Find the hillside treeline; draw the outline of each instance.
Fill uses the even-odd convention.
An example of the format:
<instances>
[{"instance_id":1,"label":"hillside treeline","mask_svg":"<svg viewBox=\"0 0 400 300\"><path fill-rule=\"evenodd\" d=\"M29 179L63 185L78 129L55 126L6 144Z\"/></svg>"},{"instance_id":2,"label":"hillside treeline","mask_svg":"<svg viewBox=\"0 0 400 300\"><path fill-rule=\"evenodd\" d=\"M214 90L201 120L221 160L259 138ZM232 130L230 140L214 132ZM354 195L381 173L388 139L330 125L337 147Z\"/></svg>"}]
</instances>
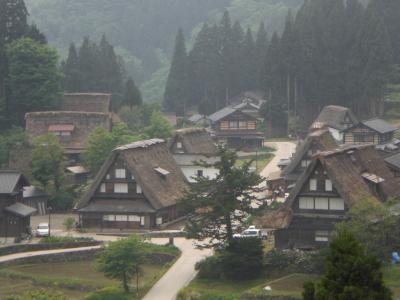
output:
<instances>
[{"instance_id":1,"label":"hillside treeline","mask_svg":"<svg viewBox=\"0 0 400 300\"><path fill-rule=\"evenodd\" d=\"M283 111L306 121L311 120L325 104L334 104L350 106L360 115L375 115L381 113L383 96L385 85L393 79L395 62L399 63L400 2L393 0L374 0L366 7L356 0L307 0L294 17L290 11L287 17L285 28L282 35L273 34L268 40L262 25L256 34L242 28L238 22L232 23L226 12L219 24L205 24L197 37L192 49L186 53L182 33L178 33L174 55L165 92L164 100L165 108L181 114L190 107L204 107L205 102L212 112L224 106L227 98L249 89L260 89L265 91L269 100L269 107L279 114Z\"/></svg>"}]
</instances>

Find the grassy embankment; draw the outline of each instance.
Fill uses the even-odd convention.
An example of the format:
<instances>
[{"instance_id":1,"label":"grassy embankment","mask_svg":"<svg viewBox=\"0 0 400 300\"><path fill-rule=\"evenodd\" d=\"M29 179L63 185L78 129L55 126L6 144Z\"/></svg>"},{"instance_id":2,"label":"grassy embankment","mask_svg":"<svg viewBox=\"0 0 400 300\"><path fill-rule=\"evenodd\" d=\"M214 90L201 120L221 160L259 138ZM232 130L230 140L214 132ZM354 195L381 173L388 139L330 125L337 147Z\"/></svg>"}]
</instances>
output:
<instances>
[{"instance_id":1,"label":"grassy embankment","mask_svg":"<svg viewBox=\"0 0 400 300\"><path fill-rule=\"evenodd\" d=\"M67 299L82 299L92 291L98 290L103 288L120 287L120 283L116 280L110 279L106 277L101 273L96 270L94 261L82 261L66 262L13 265L0 269L0 300L12 295L20 295L30 291L41 289L52 290L61 292L65 295ZM171 254L176 257L174 261L163 265L155 263L146 263L143 267L143 272L139 282L139 297L143 296L173 264L180 254L179 250L175 248L169 248L162 246L154 246L152 250L156 252L163 251L161 252Z\"/></svg>"}]
</instances>

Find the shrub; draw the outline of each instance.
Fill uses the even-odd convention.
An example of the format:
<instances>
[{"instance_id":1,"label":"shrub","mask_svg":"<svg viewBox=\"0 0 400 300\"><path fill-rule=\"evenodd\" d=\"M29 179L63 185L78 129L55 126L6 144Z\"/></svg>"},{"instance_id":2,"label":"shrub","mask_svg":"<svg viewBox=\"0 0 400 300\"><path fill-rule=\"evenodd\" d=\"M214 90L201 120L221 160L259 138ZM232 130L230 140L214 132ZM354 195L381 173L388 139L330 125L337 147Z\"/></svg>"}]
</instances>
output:
<instances>
[{"instance_id":1,"label":"shrub","mask_svg":"<svg viewBox=\"0 0 400 300\"><path fill-rule=\"evenodd\" d=\"M289 268L291 272L312 273L323 273L324 269L324 259L326 255L326 250L316 251L287 250L279 250L275 249L268 252L265 256L265 264L267 271L271 272L278 271L282 271Z\"/></svg>"},{"instance_id":2,"label":"shrub","mask_svg":"<svg viewBox=\"0 0 400 300\"><path fill-rule=\"evenodd\" d=\"M222 271L220 257L216 254L213 256L211 256L204 259L197 263L196 264L195 269L199 271L198 274L198 278L205 279L218 279L221 277Z\"/></svg>"},{"instance_id":3,"label":"shrub","mask_svg":"<svg viewBox=\"0 0 400 300\"><path fill-rule=\"evenodd\" d=\"M261 274L263 267L263 244L260 238L235 238L221 253L221 258L220 258L223 276L229 279L252 279L257 277Z\"/></svg>"},{"instance_id":4,"label":"shrub","mask_svg":"<svg viewBox=\"0 0 400 300\"><path fill-rule=\"evenodd\" d=\"M114 287L108 287L89 294L83 299L86 300L132 300L136 299L135 295L124 293L121 289Z\"/></svg>"},{"instance_id":5,"label":"shrub","mask_svg":"<svg viewBox=\"0 0 400 300\"><path fill-rule=\"evenodd\" d=\"M75 219L73 217L69 217L64 220L63 225L68 232L72 229L75 223Z\"/></svg>"}]
</instances>

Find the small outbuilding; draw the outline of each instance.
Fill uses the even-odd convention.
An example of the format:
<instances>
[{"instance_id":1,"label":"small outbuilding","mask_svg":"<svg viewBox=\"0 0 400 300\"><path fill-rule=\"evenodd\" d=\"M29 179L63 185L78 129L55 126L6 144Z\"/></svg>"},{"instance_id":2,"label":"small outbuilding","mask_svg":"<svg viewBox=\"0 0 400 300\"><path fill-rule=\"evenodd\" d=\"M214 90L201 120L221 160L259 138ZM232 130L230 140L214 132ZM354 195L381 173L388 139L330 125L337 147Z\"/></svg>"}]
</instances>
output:
<instances>
[{"instance_id":1,"label":"small outbuilding","mask_svg":"<svg viewBox=\"0 0 400 300\"><path fill-rule=\"evenodd\" d=\"M23 203L23 196L24 186L30 186L28 181L20 172L9 170L0 170L0 236L5 237L19 237L28 232L30 225L30 216L36 213L36 209Z\"/></svg>"}]
</instances>

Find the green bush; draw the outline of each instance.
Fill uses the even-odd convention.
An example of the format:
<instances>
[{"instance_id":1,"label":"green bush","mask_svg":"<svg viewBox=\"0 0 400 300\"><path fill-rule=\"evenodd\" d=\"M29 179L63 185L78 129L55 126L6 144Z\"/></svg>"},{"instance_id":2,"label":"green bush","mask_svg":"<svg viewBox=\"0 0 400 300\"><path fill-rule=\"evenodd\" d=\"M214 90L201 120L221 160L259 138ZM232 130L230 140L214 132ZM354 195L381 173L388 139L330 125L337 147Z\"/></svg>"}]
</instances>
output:
<instances>
[{"instance_id":1,"label":"green bush","mask_svg":"<svg viewBox=\"0 0 400 300\"><path fill-rule=\"evenodd\" d=\"M196 270L199 270L198 278L207 279L219 279L223 278L236 280L241 279L252 279L258 277L261 273L263 269L263 245L261 240L257 238L242 238L238 239L234 239L229 246L217 251L216 254L203 260L196 264Z\"/></svg>"},{"instance_id":2,"label":"green bush","mask_svg":"<svg viewBox=\"0 0 400 300\"><path fill-rule=\"evenodd\" d=\"M238 298L237 296L215 291L202 291L200 292L191 290L190 288L185 288L181 290L177 296L176 300L237 300Z\"/></svg>"},{"instance_id":3,"label":"green bush","mask_svg":"<svg viewBox=\"0 0 400 300\"><path fill-rule=\"evenodd\" d=\"M132 294L128 294L124 293L121 289L114 287L108 287L89 294L83 299L86 300L131 300L138 299Z\"/></svg>"},{"instance_id":4,"label":"green bush","mask_svg":"<svg viewBox=\"0 0 400 300\"><path fill-rule=\"evenodd\" d=\"M214 255L206 258L197 263L196 262L195 269L198 270L198 278L205 279L218 279L221 277L222 271L220 257L216 254Z\"/></svg>"},{"instance_id":5,"label":"green bush","mask_svg":"<svg viewBox=\"0 0 400 300\"><path fill-rule=\"evenodd\" d=\"M44 237L38 242L42 244L62 243L84 242L89 242L94 241L94 239L89 237L79 237L63 236L65 237L59 236L47 236L49 237Z\"/></svg>"},{"instance_id":6,"label":"green bush","mask_svg":"<svg viewBox=\"0 0 400 300\"><path fill-rule=\"evenodd\" d=\"M319 274L323 273L324 269L324 261L326 254L326 250L316 251L285 250L274 249L268 252L265 256L265 267L268 272L281 271L287 270L292 272L311 273L315 273Z\"/></svg>"},{"instance_id":7,"label":"green bush","mask_svg":"<svg viewBox=\"0 0 400 300\"><path fill-rule=\"evenodd\" d=\"M252 237L250 238L235 238L222 252L221 250L220 259L223 276L229 279L250 279L257 278L261 274L263 267L263 244L261 239Z\"/></svg>"}]
</instances>

